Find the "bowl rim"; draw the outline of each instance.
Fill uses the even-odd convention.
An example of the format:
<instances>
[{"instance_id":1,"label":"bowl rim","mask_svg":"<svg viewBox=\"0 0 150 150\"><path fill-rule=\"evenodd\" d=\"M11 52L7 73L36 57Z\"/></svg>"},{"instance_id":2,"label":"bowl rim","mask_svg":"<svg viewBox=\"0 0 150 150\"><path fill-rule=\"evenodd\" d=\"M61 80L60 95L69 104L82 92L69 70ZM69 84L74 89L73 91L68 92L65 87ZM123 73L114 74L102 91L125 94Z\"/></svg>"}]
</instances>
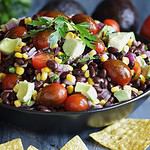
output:
<instances>
[{"instance_id":1,"label":"bowl rim","mask_svg":"<svg viewBox=\"0 0 150 150\"><path fill-rule=\"evenodd\" d=\"M115 104L107 107L94 109L89 110L85 111L75 112L68 112L66 111L62 112L64 111L58 112L43 112L35 110L30 110L32 111L22 108L17 108L13 106L5 104L2 104L1 102L0 107L4 107L2 108L7 109L14 111L28 114L37 115L52 116L64 116L79 115L89 114L98 112L102 112L118 108L119 107L121 107L130 103L132 103L149 95L150 93L150 88L148 88L145 92L138 96L132 99L128 100L118 103Z\"/></svg>"}]
</instances>

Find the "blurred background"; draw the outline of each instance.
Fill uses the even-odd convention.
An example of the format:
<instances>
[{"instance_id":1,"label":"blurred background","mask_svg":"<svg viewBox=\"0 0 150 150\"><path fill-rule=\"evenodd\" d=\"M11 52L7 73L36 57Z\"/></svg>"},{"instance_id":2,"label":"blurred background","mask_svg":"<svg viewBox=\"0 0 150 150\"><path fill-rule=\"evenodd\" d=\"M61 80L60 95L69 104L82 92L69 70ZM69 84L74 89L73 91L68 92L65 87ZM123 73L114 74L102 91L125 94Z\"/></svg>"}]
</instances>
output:
<instances>
[{"instance_id":1,"label":"blurred background","mask_svg":"<svg viewBox=\"0 0 150 150\"><path fill-rule=\"evenodd\" d=\"M51 2L52 0L0 0L0 24L7 22L10 18L14 17L31 16L34 14L35 14L45 6L49 1ZM110 7L112 4L113 3L115 3L116 7L112 9L114 9L114 11L120 9L124 9L122 5L122 8L119 8L121 3L129 3L131 1L130 3L133 3L133 4L137 10L137 12L134 17L139 21L137 22L135 22L137 28L139 29L145 19L149 14L150 16L150 1L146 0L115 0L103 0L106 1L105 3L110 3ZM102 0L74 0L81 4L81 6L84 7L80 9L84 9L84 13L85 12L90 15L91 15L95 12L96 8L102 1ZM51 7L56 7L54 6L59 4L58 3L54 5L54 4L49 3L47 6L50 8ZM128 17L130 17L130 20L134 19L130 13L131 12L127 12ZM104 13L99 12L96 16L98 17L95 19L99 19L99 16ZM110 10L107 9L107 8L104 8L106 12L107 10L108 14ZM56 0L60 2L65 1L63 0ZM113 14L116 15L116 13ZM68 3L67 1L66 3ZM63 5L65 4L61 4ZM62 7L64 6L60 6ZM100 18L101 20L101 17Z\"/></svg>"}]
</instances>

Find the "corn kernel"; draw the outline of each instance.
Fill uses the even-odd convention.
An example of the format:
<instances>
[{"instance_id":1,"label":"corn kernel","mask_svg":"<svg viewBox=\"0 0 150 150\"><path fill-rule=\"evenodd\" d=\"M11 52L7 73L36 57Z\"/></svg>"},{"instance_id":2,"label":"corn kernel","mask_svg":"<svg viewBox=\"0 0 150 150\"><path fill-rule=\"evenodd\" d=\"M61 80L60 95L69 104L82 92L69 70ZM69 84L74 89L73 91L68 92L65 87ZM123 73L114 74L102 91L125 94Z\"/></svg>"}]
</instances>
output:
<instances>
[{"instance_id":1,"label":"corn kernel","mask_svg":"<svg viewBox=\"0 0 150 150\"><path fill-rule=\"evenodd\" d=\"M25 53L23 55L22 53L22 57L25 59L28 59L28 55Z\"/></svg>"},{"instance_id":2,"label":"corn kernel","mask_svg":"<svg viewBox=\"0 0 150 150\"><path fill-rule=\"evenodd\" d=\"M23 69L25 68L21 67L17 66L16 69L16 74L21 75L23 75L25 70Z\"/></svg>"},{"instance_id":3,"label":"corn kernel","mask_svg":"<svg viewBox=\"0 0 150 150\"><path fill-rule=\"evenodd\" d=\"M140 90L139 92L138 90L138 95L140 95L144 92Z\"/></svg>"},{"instance_id":4,"label":"corn kernel","mask_svg":"<svg viewBox=\"0 0 150 150\"><path fill-rule=\"evenodd\" d=\"M48 77L48 73L46 72L42 72L41 79L43 81L45 81L47 78Z\"/></svg>"},{"instance_id":5,"label":"corn kernel","mask_svg":"<svg viewBox=\"0 0 150 150\"><path fill-rule=\"evenodd\" d=\"M100 103L102 106L106 104L107 101L105 99L101 99L103 100L100 100Z\"/></svg>"},{"instance_id":6,"label":"corn kernel","mask_svg":"<svg viewBox=\"0 0 150 150\"><path fill-rule=\"evenodd\" d=\"M111 88L111 92L114 93L120 90L119 86L116 86Z\"/></svg>"},{"instance_id":7,"label":"corn kernel","mask_svg":"<svg viewBox=\"0 0 150 150\"><path fill-rule=\"evenodd\" d=\"M133 39L129 39L128 44L129 47L131 47L133 43Z\"/></svg>"},{"instance_id":8,"label":"corn kernel","mask_svg":"<svg viewBox=\"0 0 150 150\"><path fill-rule=\"evenodd\" d=\"M61 85L65 87L66 87L66 84L62 83Z\"/></svg>"},{"instance_id":9,"label":"corn kernel","mask_svg":"<svg viewBox=\"0 0 150 150\"><path fill-rule=\"evenodd\" d=\"M141 82L144 83L146 82L146 80L144 76L142 75L140 75Z\"/></svg>"},{"instance_id":10,"label":"corn kernel","mask_svg":"<svg viewBox=\"0 0 150 150\"><path fill-rule=\"evenodd\" d=\"M15 107L20 107L21 105L21 101L19 100L15 100L14 103Z\"/></svg>"},{"instance_id":11,"label":"corn kernel","mask_svg":"<svg viewBox=\"0 0 150 150\"><path fill-rule=\"evenodd\" d=\"M44 83L43 86L44 87L48 86L49 84L48 83Z\"/></svg>"},{"instance_id":12,"label":"corn kernel","mask_svg":"<svg viewBox=\"0 0 150 150\"><path fill-rule=\"evenodd\" d=\"M132 86L132 91L136 93L138 93L138 89L137 88L133 88Z\"/></svg>"},{"instance_id":13,"label":"corn kernel","mask_svg":"<svg viewBox=\"0 0 150 150\"><path fill-rule=\"evenodd\" d=\"M43 67L41 71L44 72L50 73L51 71L51 69L47 67L44 67L44 69Z\"/></svg>"},{"instance_id":14,"label":"corn kernel","mask_svg":"<svg viewBox=\"0 0 150 150\"><path fill-rule=\"evenodd\" d=\"M128 57L123 57L122 60L126 65L129 65L129 61L130 62Z\"/></svg>"},{"instance_id":15,"label":"corn kernel","mask_svg":"<svg viewBox=\"0 0 150 150\"><path fill-rule=\"evenodd\" d=\"M5 73L0 73L0 80L1 80L7 75Z\"/></svg>"},{"instance_id":16,"label":"corn kernel","mask_svg":"<svg viewBox=\"0 0 150 150\"><path fill-rule=\"evenodd\" d=\"M55 57L55 61L60 64L62 63L62 60L57 57Z\"/></svg>"},{"instance_id":17,"label":"corn kernel","mask_svg":"<svg viewBox=\"0 0 150 150\"><path fill-rule=\"evenodd\" d=\"M15 47L15 51L17 52L21 52L21 48L24 46L26 46L26 43L22 42L20 44Z\"/></svg>"},{"instance_id":18,"label":"corn kernel","mask_svg":"<svg viewBox=\"0 0 150 150\"><path fill-rule=\"evenodd\" d=\"M33 100L36 100L37 96L37 92L38 91L34 90L32 96Z\"/></svg>"},{"instance_id":19,"label":"corn kernel","mask_svg":"<svg viewBox=\"0 0 150 150\"><path fill-rule=\"evenodd\" d=\"M74 84L76 80L75 76L74 76L70 74L69 73L66 77L66 80Z\"/></svg>"},{"instance_id":20,"label":"corn kernel","mask_svg":"<svg viewBox=\"0 0 150 150\"><path fill-rule=\"evenodd\" d=\"M85 72L88 68L88 65L86 64L83 66L82 66L81 70Z\"/></svg>"},{"instance_id":21,"label":"corn kernel","mask_svg":"<svg viewBox=\"0 0 150 150\"><path fill-rule=\"evenodd\" d=\"M109 57L108 56L107 54L103 54L100 59L102 61L100 62L104 62L107 61Z\"/></svg>"},{"instance_id":22,"label":"corn kernel","mask_svg":"<svg viewBox=\"0 0 150 150\"><path fill-rule=\"evenodd\" d=\"M75 88L71 85L69 86L67 86L67 90L68 94L72 94L74 89Z\"/></svg>"},{"instance_id":23,"label":"corn kernel","mask_svg":"<svg viewBox=\"0 0 150 150\"><path fill-rule=\"evenodd\" d=\"M129 46L125 45L127 46L124 46L123 50L126 54L129 50Z\"/></svg>"},{"instance_id":24,"label":"corn kernel","mask_svg":"<svg viewBox=\"0 0 150 150\"><path fill-rule=\"evenodd\" d=\"M23 58L23 55L21 53L17 52L15 53L15 57L19 58Z\"/></svg>"},{"instance_id":25,"label":"corn kernel","mask_svg":"<svg viewBox=\"0 0 150 150\"><path fill-rule=\"evenodd\" d=\"M92 78L88 78L88 82L90 85L94 85L93 79Z\"/></svg>"},{"instance_id":26,"label":"corn kernel","mask_svg":"<svg viewBox=\"0 0 150 150\"><path fill-rule=\"evenodd\" d=\"M61 56L65 54L62 52L58 52L58 56Z\"/></svg>"},{"instance_id":27,"label":"corn kernel","mask_svg":"<svg viewBox=\"0 0 150 150\"><path fill-rule=\"evenodd\" d=\"M41 74L39 72L36 76L37 81L40 81L41 79Z\"/></svg>"},{"instance_id":28,"label":"corn kernel","mask_svg":"<svg viewBox=\"0 0 150 150\"><path fill-rule=\"evenodd\" d=\"M18 84L16 84L13 89L13 91L17 93L19 89Z\"/></svg>"},{"instance_id":29,"label":"corn kernel","mask_svg":"<svg viewBox=\"0 0 150 150\"><path fill-rule=\"evenodd\" d=\"M73 67L69 65L68 66L70 71L73 71Z\"/></svg>"},{"instance_id":30,"label":"corn kernel","mask_svg":"<svg viewBox=\"0 0 150 150\"><path fill-rule=\"evenodd\" d=\"M65 39L75 39L77 37L76 34L72 33L73 32L68 32L65 37Z\"/></svg>"},{"instance_id":31,"label":"corn kernel","mask_svg":"<svg viewBox=\"0 0 150 150\"><path fill-rule=\"evenodd\" d=\"M90 74L88 69L84 74L85 77L88 78L90 77Z\"/></svg>"},{"instance_id":32,"label":"corn kernel","mask_svg":"<svg viewBox=\"0 0 150 150\"><path fill-rule=\"evenodd\" d=\"M134 76L135 71L132 69L131 71L131 75Z\"/></svg>"},{"instance_id":33,"label":"corn kernel","mask_svg":"<svg viewBox=\"0 0 150 150\"><path fill-rule=\"evenodd\" d=\"M26 25L27 24L28 24L32 22L32 18L30 17L28 17L24 19Z\"/></svg>"},{"instance_id":34,"label":"corn kernel","mask_svg":"<svg viewBox=\"0 0 150 150\"><path fill-rule=\"evenodd\" d=\"M91 50L88 54L90 55L88 56L93 56L97 54L98 53L94 50Z\"/></svg>"},{"instance_id":35,"label":"corn kernel","mask_svg":"<svg viewBox=\"0 0 150 150\"><path fill-rule=\"evenodd\" d=\"M147 56L146 54L142 54L141 56L144 60L145 58L146 60Z\"/></svg>"}]
</instances>

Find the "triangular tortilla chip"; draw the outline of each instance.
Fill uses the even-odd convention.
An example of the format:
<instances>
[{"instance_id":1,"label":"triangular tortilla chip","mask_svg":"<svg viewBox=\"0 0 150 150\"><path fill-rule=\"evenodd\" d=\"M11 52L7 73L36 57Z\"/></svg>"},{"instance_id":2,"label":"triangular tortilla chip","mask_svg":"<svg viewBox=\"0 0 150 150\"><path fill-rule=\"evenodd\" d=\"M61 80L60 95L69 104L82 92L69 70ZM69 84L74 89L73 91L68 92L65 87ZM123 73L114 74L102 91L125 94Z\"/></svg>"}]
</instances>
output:
<instances>
[{"instance_id":1,"label":"triangular tortilla chip","mask_svg":"<svg viewBox=\"0 0 150 150\"><path fill-rule=\"evenodd\" d=\"M74 137L63 146L60 150L88 150L86 146L83 142L81 138L78 136L78 135Z\"/></svg>"},{"instance_id":2,"label":"triangular tortilla chip","mask_svg":"<svg viewBox=\"0 0 150 150\"><path fill-rule=\"evenodd\" d=\"M38 150L38 149L31 145L26 149L29 150Z\"/></svg>"},{"instance_id":3,"label":"triangular tortilla chip","mask_svg":"<svg viewBox=\"0 0 150 150\"><path fill-rule=\"evenodd\" d=\"M101 131L94 133L90 134L90 138L91 137L97 142L105 147L106 147L112 150L145 150L150 144L150 120L146 119L124 119L119 122L117 122Z\"/></svg>"}]
</instances>

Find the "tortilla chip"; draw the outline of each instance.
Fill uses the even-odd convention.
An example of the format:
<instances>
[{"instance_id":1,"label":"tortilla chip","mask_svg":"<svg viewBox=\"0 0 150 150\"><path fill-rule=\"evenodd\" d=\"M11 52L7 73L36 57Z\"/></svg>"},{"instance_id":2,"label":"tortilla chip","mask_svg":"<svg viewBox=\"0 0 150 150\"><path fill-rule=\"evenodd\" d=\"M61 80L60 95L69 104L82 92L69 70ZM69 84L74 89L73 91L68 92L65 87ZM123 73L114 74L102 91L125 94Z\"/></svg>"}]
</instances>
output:
<instances>
[{"instance_id":1,"label":"tortilla chip","mask_svg":"<svg viewBox=\"0 0 150 150\"><path fill-rule=\"evenodd\" d=\"M97 142L105 147L106 147L112 150L145 150L150 144L150 120L146 119L124 119L119 122L117 122L101 131L94 133L90 134L90 138L91 137Z\"/></svg>"},{"instance_id":2,"label":"tortilla chip","mask_svg":"<svg viewBox=\"0 0 150 150\"><path fill-rule=\"evenodd\" d=\"M38 149L31 145L26 149L29 150L38 150Z\"/></svg>"},{"instance_id":3,"label":"tortilla chip","mask_svg":"<svg viewBox=\"0 0 150 150\"><path fill-rule=\"evenodd\" d=\"M78 135L74 137L63 146L60 150L88 150L86 146L80 137Z\"/></svg>"},{"instance_id":4,"label":"tortilla chip","mask_svg":"<svg viewBox=\"0 0 150 150\"><path fill-rule=\"evenodd\" d=\"M7 142L3 144L0 144L0 150L24 150L21 139L19 138L12 140Z\"/></svg>"}]
</instances>

